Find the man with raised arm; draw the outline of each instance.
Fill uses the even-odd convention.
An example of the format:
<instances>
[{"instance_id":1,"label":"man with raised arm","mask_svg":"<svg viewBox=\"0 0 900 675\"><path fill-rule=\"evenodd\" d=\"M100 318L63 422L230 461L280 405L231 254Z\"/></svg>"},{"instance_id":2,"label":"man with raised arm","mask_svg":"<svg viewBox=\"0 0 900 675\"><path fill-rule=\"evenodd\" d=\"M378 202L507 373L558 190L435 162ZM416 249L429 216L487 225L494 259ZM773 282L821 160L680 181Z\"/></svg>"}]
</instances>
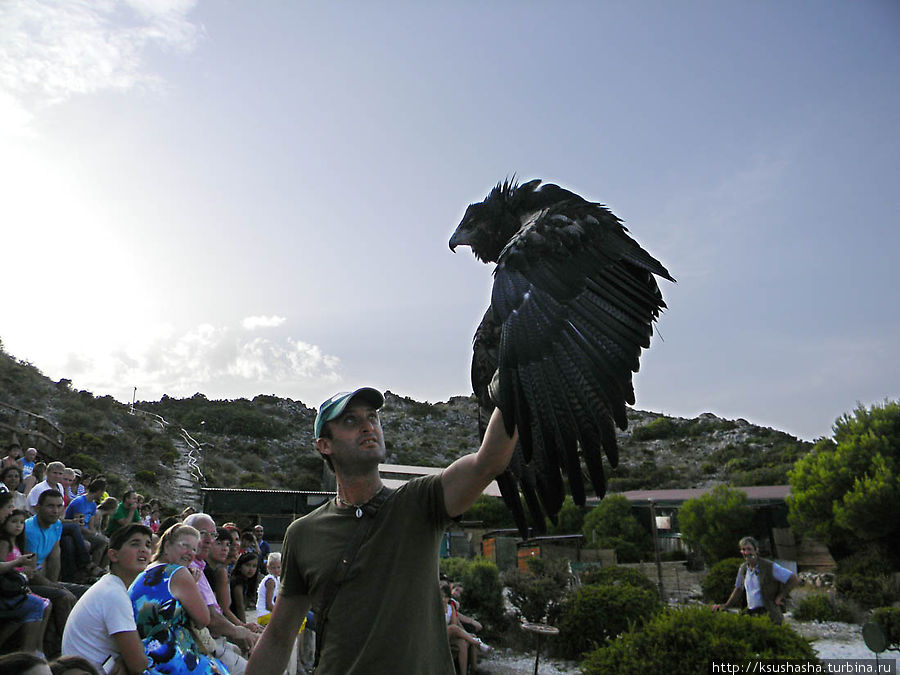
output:
<instances>
[{"instance_id":1,"label":"man with raised arm","mask_svg":"<svg viewBox=\"0 0 900 675\"><path fill-rule=\"evenodd\" d=\"M456 460L439 475L415 478L393 492L383 485L377 468L387 454L378 410L385 404L383 394L371 387L336 394L320 405L314 427L318 450L337 477L337 497L289 526L282 549L282 585L271 619L248 665L247 675L267 675L284 670L297 632L310 607L316 614L318 660L317 675L398 673L454 675L454 668L449 649L439 587L438 558L440 539L449 521L465 512L494 478L505 469L515 445L515 438L507 437L499 411L494 411L479 451ZM335 571L343 559L353 559L342 571L340 583L335 583Z\"/></svg>"}]
</instances>

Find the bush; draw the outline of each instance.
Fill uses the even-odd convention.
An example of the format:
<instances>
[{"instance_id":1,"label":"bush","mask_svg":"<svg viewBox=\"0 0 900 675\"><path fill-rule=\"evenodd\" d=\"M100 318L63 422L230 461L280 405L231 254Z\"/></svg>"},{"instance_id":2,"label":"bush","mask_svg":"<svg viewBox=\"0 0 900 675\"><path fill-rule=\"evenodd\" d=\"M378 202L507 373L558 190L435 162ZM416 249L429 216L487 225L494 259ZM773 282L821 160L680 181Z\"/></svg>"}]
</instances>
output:
<instances>
[{"instance_id":1,"label":"bush","mask_svg":"<svg viewBox=\"0 0 900 675\"><path fill-rule=\"evenodd\" d=\"M617 566L587 568L581 575L582 583L586 585L595 585L618 586L626 585L641 589L657 592L657 585L640 571L635 569Z\"/></svg>"},{"instance_id":2,"label":"bush","mask_svg":"<svg viewBox=\"0 0 900 675\"><path fill-rule=\"evenodd\" d=\"M616 555L616 562L621 563L634 563L639 562L644 558L642 548L636 544L619 537L601 537L596 542L597 548L614 550Z\"/></svg>"},{"instance_id":3,"label":"bush","mask_svg":"<svg viewBox=\"0 0 900 675\"><path fill-rule=\"evenodd\" d=\"M661 608L656 592L627 585L607 586L587 585L567 595L562 605L558 626L560 633L555 645L563 657L578 658L587 651L605 643L626 630L634 623L642 623Z\"/></svg>"},{"instance_id":4,"label":"bush","mask_svg":"<svg viewBox=\"0 0 900 675\"><path fill-rule=\"evenodd\" d=\"M839 595L846 599L854 601L862 607L868 609L891 604L898 595L891 578L887 576L881 576L858 574L838 574L835 578L835 587Z\"/></svg>"},{"instance_id":5,"label":"bush","mask_svg":"<svg viewBox=\"0 0 900 675\"><path fill-rule=\"evenodd\" d=\"M793 618L800 621L838 621L850 623L854 621L853 612L846 604L835 599L824 593L809 593L799 599L793 611Z\"/></svg>"},{"instance_id":6,"label":"bush","mask_svg":"<svg viewBox=\"0 0 900 675\"><path fill-rule=\"evenodd\" d=\"M440 560L440 573L452 581L462 583L464 578L465 572L470 564L469 560L459 557L448 557Z\"/></svg>"},{"instance_id":7,"label":"bush","mask_svg":"<svg viewBox=\"0 0 900 675\"><path fill-rule=\"evenodd\" d=\"M503 528L514 527L515 525L512 515L505 505L502 499L485 495L480 495L473 505L464 513L463 520L468 520L481 521L486 528Z\"/></svg>"},{"instance_id":8,"label":"bush","mask_svg":"<svg viewBox=\"0 0 900 675\"><path fill-rule=\"evenodd\" d=\"M549 527L549 532L555 535L576 534L580 534L583 528L586 508L575 505L571 496L566 495L563 504L557 517L557 523Z\"/></svg>"},{"instance_id":9,"label":"bush","mask_svg":"<svg viewBox=\"0 0 900 675\"><path fill-rule=\"evenodd\" d=\"M718 603L724 603L728 598L734 589L739 567L744 562L742 558L726 558L713 565L706 576L701 581L703 596L706 600Z\"/></svg>"},{"instance_id":10,"label":"bush","mask_svg":"<svg viewBox=\"0 0 900 675\"><path fill-rule=\"evenodd\" d=\"M869 545L854 553L841 559L838 563L837 568L838 575L844 574L851 575L876 576L889 576L893 571L891 561L883 550L878 545Z\"/></svg>"},{"instance_id":11,"label":"bush","mask_svg":"<svg viewBox=\"0 0 900 675\"><path fill-rule=\"evenodd\" d=\"M876 544L869 544L853 554L843 558L838 562L835 586L840 595L857 603L864 608L871 608L890 605L897 597L897 590L889 577L893 571L891 560L883 549Z\"/></svg>"},{"instance_id":12,"label":"bush","mask_svg":"<svg viewBox=\"0 0 900 675\"><path fill-rule=\"evenodd\" d=\"M872 621L880 625L884 631L889 646L895 648L900 647L900 608L894 607L880 607L873 612Z\"/></svg>"},{"instance_id":13,"label":"bush","mask_svg":"<svg viewBox=\"0 0 900 675\"><path fill-rule=\"evenodd\" d=\"M136 481L150 485L154 485L158 482L158 477L156 473L152 471L148 470L138 470L134 475Z\"/></svg>"},{"instance_id":14,"label":"bush","mask_svg":"<svg viewBox=\"0 0 900 675\"><path fill-rule=\"evenodd\" d=\"M485 559L476 559L468 563L461 580L464 585L462 605L466 614L477 618L483 623L503 624L505 618L503 596L503 587L500 579L499 570L493 562Z\"/></svg>"},{"instance_id":15,"label":"bush","mask_svg":"<svg viewBox=\"0 0 900 675\"><path fill-rule=\"evenodd\" d=\"M747 497L744 492L720 484L707 493L699 497L685 501L678 514L684 541L693 549L701 553L708 566L733 555L738 549L738 540L750 530L753 520L753 511L747 504Z\"/></svg>"},{"instance_id":16,"label":"bush","mask_svg":"<svg viewBox=\"0 0 900 675\"><path fill-rule=\"evenodd\" d=\"M634 428L631 435L632 439L638 441L654 440L671 438L677 431L677 425L672 419L664 417L660 417L648 423Z\"/></svg>"},{"instance_id":17,"label":"bush","mask_svg":"<svg viewBox=\"0 0 900 675\"><path fill-rule=\"evenodd\" d=\"M642 551L650 549L652 545L649 533L632 514L632 506L623 495L611 495L602 500L599 505L591 510L585 517L582 531L586 545L604 548L615 548L619 558L630 561L640 561Z\"/></svg>"},{"instance_id":18,"label":"bush","mask_svg":"<svg viewBox=\"0 0 900 675\"><path fill-rule=\"evenodd\" d=\"M519 615L529 622L538 623L545 621L553 625L558 618L561 602L571 579L568 569L568 561L564 559L546 559L534 557L528 560L528 571L524 572L518 568L510 570L503 575L503 582L509 591L508 599L516 609Z\"/></svg>"},{"instance_id":19,"label":"bush","mask_svg":"<svg viewBox=\"0 0 900 675\"><path fill-rule=\"evenodd\" d=\"M77 453L70 456L66 461L67 466L80 469L84 474L97 475L103 472L103 465L93 457L83 453Z\"/></svg>"},{"instance_id":20,"label":"bush","mask_svg":"<svg viewBox=\"0 0 900 675\"><path fill-rule=\"evenodd\" d=\"M711 661L745 663L750 660L777 659L801 659L817 663L816 655L806 640L787 626L777 626L767 618L711 611L705 607L693 607L666 611L652 618L641 627L630 631L609 644L590 653L581 665L583 673L588 675L614 673L618 675L642 675L656 672L671 675L692 675L709 672Z\"/></svg>"}]
</instances>

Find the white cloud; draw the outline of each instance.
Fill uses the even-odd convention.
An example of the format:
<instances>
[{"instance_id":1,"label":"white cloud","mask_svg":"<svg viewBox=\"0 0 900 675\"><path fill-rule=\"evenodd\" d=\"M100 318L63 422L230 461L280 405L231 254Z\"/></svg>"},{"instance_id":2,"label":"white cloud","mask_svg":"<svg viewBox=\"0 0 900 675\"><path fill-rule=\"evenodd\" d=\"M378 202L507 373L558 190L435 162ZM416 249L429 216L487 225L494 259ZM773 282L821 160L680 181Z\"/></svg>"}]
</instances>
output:
<instances>
[{"instance_id":1,"label":"white cloud","mask_svg":"<svg viewBox=\"0 0 900 675\"><path fill-rule=\"evenodd\" d=\"M126 0L4 0L0 5L0 88L6 92L0 101L0 125L24 133L23 125L37 109L62 102L74 95L110 90L128 90L138 86L155 87L161 84L160 79L145 68L143 53L150 46L182 53L191 52L202 34L202 29L187 19L197 0Z\"/></svg>"},{"instance_id":2,"label":"white cloud","mask_svg":"<svg viewBox=\"0 0 900 675\"><path fill-rule=\"evenodd\" d=\"M271 316L252 316L244 318L241 323L242 327L248 330L254 330L258 328L268 328L281 326L286 320L286 318L275 315Z\"/></svg>"},{"instance_id":3,"label":"white cloud","mask_svg":"<svg viewBox=\"0 0 900 675\"><path fill-rule=\"evenodd\" d=\"M276 340L259 337L249 338L232 328L202 324L182 334L162 332L151 340L101 355L69 354L59 370L79 388L87 389L98 395L112 392L118 399L130 398L131 386L137 386L139 399L154 399L166 394L175 397L186 397L200 391L212 398L229 398L254 395L248 392L277 394L297 398L319 388L339 381L340 358L322 352L319 347L291 337Z\"/></svg>"}]
</instances>

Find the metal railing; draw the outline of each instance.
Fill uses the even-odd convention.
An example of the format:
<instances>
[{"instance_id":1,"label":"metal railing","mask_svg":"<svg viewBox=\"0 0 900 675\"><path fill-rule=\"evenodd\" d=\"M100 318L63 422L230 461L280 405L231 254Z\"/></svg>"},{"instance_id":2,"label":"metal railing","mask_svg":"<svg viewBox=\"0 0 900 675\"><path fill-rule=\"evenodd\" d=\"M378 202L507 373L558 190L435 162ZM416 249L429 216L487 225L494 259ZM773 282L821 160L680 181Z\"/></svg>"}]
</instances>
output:
<instances>
[{"instance_id":1,"label":"metal railing","mask_svg":"<svg viewBox=\"0 0 900 675\"><path fill-rule=\"evenodd\" d=\"M181 427L170 423L160 415L147 411L132 407L132 414L140 414L144 416L152 418L163 430L167 430L171 427L177 429L177 433L182 440L188 447L188 468L189 472L201 488L205 485L206 480L200 465L201 455L204 446L209 447L215 447L209 443L200 443L190 435L188 431Z\"/></svg>"},{"instance_id":2,"label":"metal railing","mask_svg":"<svg viewBox=\"0 0 900 675\"><path fill-rule=\"evenodd\" d=\"M7 403L0 401L0 428L11 431L16 437L23 437L29 439L26 444L22 438L18 440L24 445L40 445L41 441L53 446L57 451L63 449L65 436L61 429L44 417ZM39 451L45 448L38 447Z\"/></svg>"}]
</instances>

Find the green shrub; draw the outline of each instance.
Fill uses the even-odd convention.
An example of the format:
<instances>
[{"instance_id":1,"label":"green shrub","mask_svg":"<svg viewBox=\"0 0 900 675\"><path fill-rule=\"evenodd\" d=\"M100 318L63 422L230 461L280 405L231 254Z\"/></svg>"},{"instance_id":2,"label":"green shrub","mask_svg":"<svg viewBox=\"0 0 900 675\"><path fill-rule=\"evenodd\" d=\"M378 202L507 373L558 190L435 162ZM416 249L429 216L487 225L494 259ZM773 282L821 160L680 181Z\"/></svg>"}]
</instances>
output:
<instances>
[{"instance_id":1,"label":"green shrub","mask_svg":"<svg viewBox=\"0 0 900 675\"><path fill-rule=\"evenodd\" d=\"M465 572L470 564L469 560L459 557L448 557L440 560L440 573L453 582L463 582Z\"/></svg>"},{"instance_id":2,"label":"green shrub","mask_svg":"<svg viewBox=\"0 0 900 675\"><path fill-rule=\"evenodd\" d=\"M891 580L890 576L893 570L891 562L887 554L877 544L870 544L851 555L843 558L838 562L835 587L841 596L857 603L864 608L871 608L890 605L897 597L897 590Z\"/></svg>"},{"instance_id":3,"label":"green shrub","mask_svg":"<svg viewBox=\"0 0 900 675\"><path fill-rule=\"evenodd\" d=\"M105 475L107 482L107 493L121 500L121 497L127 489L130 489L130 484L127 482L118 474L106 473Z\"/></svg>"},{"instance_id":4,"label":"green shrub","mask_svg":"<svg viewBox=\"0 0 900 675\"><path fill-rule=\"evenodd\" d=\"M532 623L539 623L546 620L547 623L554 624L559 615L559 610L562 599L571 580L568 568L568 561L564 559L547 559L534 557L528 560L528 572L516 568L508 571L503 575L503 583L509 590L508 600L516 609L520 617Z\"/></svg>"},{"instance_id":5,"label":"green shrub","mask_svg":"<svg viewBox=\"0 0 900 675\"><path fill-rule=\"evenodd\" d=\"M900 647L900 608L894 607L881 607L874 610L871 620L880 625L884 631L889 645L894 648Z\"/></svg>"},{"instance_id":6,"label":"green shrub","mask_svg":"<svg viewBox=\"0 0 900 675\"><path fill-rule=\"evenodd\" d=\"M506 507L502 499L486 495L480 495L473 505L467 510L463 516L463 520L467 520L482 521L485 527L490 528L502 528L513 527L515 524L511 512Z\"/></svg>"},{"instance_id":7,"label":"green shrub","mask_svg":"<svg viewBox=\"0 0 900 675\"><path fill-rule=\"evenodd\" d=\"M793 611L793 618L800 621L838 621L850 623L854 620L853 613L845 603L836 600L825 593L809 593L800 598Z\"/></svg>"},{"instance_id":8,"label":"green shrub","mask_svg":"<svg viewBox=\"0 0 900 675\"><path fill-rule=\"evenodd\" d=\"M462 605L466 614L475 616L484 623L490 623L501 624L504 619L503 586L500 580L499 570L493 562L485 559L475 559L468 564L463 574L462 582L464 586Z\"/></svg>"},{"instance_id":9,"label":"green shrub","mask_svg":"<svg viewBox=\"0 0 900 675\"><path fill-rule=\"evenodd\" d=\"M135 480L143 483L151 485L155 485L158 481L158 477L156 473L152 471L148 470L140 470L134 473Z\"/></svg>"},{"instance_id":10,"label":"green shrub","mask_svg":"<svg viewBox=\"0 0 900 675\"><path fill-rule=\"evenodd\" d=\"M560 634L555 644L561 655L568 658L577 658L589 650L603 644L628 629L631 624L643 622L661 608L656 592L627 585L607 586L588 585L568 594L563 603L558 624Z\"/></svg>"},{"instance_id":11,"label":"green shrub","mask_svg":"<svg viewBox=\"0 0 900 675\"><path fill-rule=\"evenodd\" d=\"M581 576L582 583L586 585L607 585L616 586L627 585L646 590L657 592L657 585L637 569L615 566L597 567L586 569Z\"/></svg>"},{"instance_id":12,"label":"green shrub","mask_svg":"<svg viewBox=\"0 0 900 675\"><path fill-rule=\"evenodd\" d=\"M586 509L575 504L571 496L567 495L557 516L557 523L550 526L549 530L550 534L558 535L573 534L580 534L583 528Z\"/></svg>"},{"instance_id":13,"label":"green shrub","mask_svg":"<svg viewBox=\"0 0 900 675\"><path fill-rule=\"evenodd\" d=\"M699 552L708 565L732 556L737 552L739 539L751 530L754 514L747 502L747 496L743 491L719 484L709 492L684 502L678 514L683 539L692 549Z\"/></svg>"},{"instance_id":14,"label":"green shrub","mask_svg":"<svg viewBox=\"0 0 900 675\"><path fill-rule=\"evenodd\" d=\"M93 457L83 453L77 453L70 456L66 461L67 466L80 469L85 474L96 475L103 472L103 465Z\"/></svg>"},{"instance_id":15,"label":"green shrub","mask_svg":"<svg viewBox=\"0 0 900 675\"><path fill-rule=\"evenodd\" d=\"M846 574L839 573L835 579L835 587L841 597L855 602L864 608L868 609L891 604L898 595L891 578L887 576L881 576L858 574Z\"/></svg>"},{"instance_id":16,"label":"green shrub","mask_svg":"<svg viewBox=\"0 0 900 675\"><path fill-rule=\"evenodd\" d=\"M268 486L266 479L258 473L254 472L249 472L241 475L238 480L238 483L241 488L248 489L266 489Z\"/></svg>"},{"instance_id":17,"label":"green shrub","mask_svg":"<svg viewBox=\"0 0 900 675\"><path fill-rule=\"evenodd\" d=\"M601 537L596 540L596 548L605 549L611 549L615 551L617 563L635 563L640 562L643 558L643 554L642 547L632 542L619 537Z\"/></svg>"},{"instance_id":18,"label":"green shrub","mask_svg":"<svg viewBox=\"0 0 900 675\"><path fill-rule=\"evenodd\" d=\"M635 562L640 560L642 552L650 549L652 545L649 533L632 513L632 506L623 495L610 495L603 499L598 506L589 511L585 517L582 532L586 545L602 548L615 548L619 560L625 562Z\"/></svg>"},{"instance_id":19,"label":"green shrub","mask_svg":"<svg viewBox=\"0 0 900 675\"><path fill-rule=\"evenodd\" d=\"M589 675L614 673L618 675L643 675L647 673L665 673L669 675L692 675L709 672L711 661L737 663L765 659L800 659L817 662L816 656L808 642L787 626L774 625L768 618L710 611L708 607L692 607L665 611L649 620L642 626L622 635L616 640L590 653L581 665L583 673Z\"/></svg>"},{"instance_id":20,"label":"green shrub","mask_svg":"<svg viewBox=\"0 0 900 675\"><path fill-rule=\"evenodd\" d=\"M671 438L676 433L677 425L672 419L664 417L660 417L644 425L634 428L631 435L633 440L639 441Z\"/></svg>"},{"instance_id":21,"label":"green shrub","mask_svg":"<svg viewBox=\"0 0 900 675\"><path fill-rule=\"evenodd\" d=\"M837 574L872 576L889 576L893 571L891 561L884 551L878 545L869 545L839 561L837 567Z\"/></svg>"},{"instance_id":22,"label":"green shrub","mask_svg":"<svg viewBox=\"0 0 900 675\"><path fill-rule=\"evenodd\" d=\"M707 600L718 603L724 603L728 598L734 589L738 570L743 562L743 558L726 558L713 565L706 576L702 579L701 584L703 592L703 597Z\"/></svg>"}]
</instances>

